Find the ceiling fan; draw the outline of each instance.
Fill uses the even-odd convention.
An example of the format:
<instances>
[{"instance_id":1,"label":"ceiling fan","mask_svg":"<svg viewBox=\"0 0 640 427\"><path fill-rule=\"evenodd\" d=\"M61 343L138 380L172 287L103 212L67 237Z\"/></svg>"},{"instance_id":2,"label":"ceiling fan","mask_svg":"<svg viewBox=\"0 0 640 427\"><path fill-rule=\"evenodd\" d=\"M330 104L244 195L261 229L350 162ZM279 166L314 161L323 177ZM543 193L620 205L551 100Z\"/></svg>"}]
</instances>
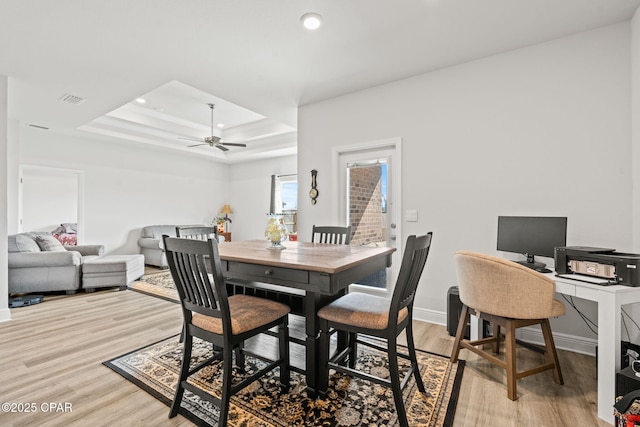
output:
<instances>
[{"instance_id":1,"label":"ceiling fan","mask_svg":"<svg viewBox=\"0 0 640 427\"><path fill-rule=\"evenodd\" d=\"M189 147L195 147L204 145L208 145L212 147L215 147L223 151L227 151L229 150L226 146L246 147L246 144L242 143L234 143L222 142L220 137L213 135L213 111L216 105L210 102L208 105L211 110L211 136L206 137L202 139L186 138L179 138L181 139L195 141L203 141L202 143L188 146Z\"/></svg>"}]
</instances>

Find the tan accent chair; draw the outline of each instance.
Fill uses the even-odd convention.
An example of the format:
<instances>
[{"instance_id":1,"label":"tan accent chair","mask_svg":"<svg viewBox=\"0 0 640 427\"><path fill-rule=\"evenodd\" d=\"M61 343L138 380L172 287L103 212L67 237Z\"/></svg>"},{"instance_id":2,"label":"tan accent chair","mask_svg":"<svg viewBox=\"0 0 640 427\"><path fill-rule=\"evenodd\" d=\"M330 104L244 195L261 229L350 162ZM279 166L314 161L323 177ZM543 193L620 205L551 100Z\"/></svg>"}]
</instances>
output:
<instances>
[{"instance_id":1,"label":"tan accent chair","mask_svg":"<svg viewBox=\"0 0 640 427\"><path fill-rule=\"evenodd\" d=\"M507 370L507 394L509 399L517 400L516 381L521 378L548 370L553 370L555 383L564 384L549 322L549 318L565 315L565 306L561 301L554 299L555 283L551 278L511 261L475 252L459 251L454 256L457 272L460 297L463 306L457 330L451 361L456 363L461 348L467 349ZM545 344L546 363L527 370L518 372L516 368L516 344L515 329L536 324L541 326ZM493 327L493 336L473 341L462 338L471 313L492 323ZM496 356L500 351L501 329L504 327L506 351L504 360ZM494 355L482 349L484 344L492 344Z\"/></svg>"},{"instance_id":2,"label":"tan accent chair","mask_svg":"<svg viewBox=\"0 0 640 427\"><path fill-rule=\"evenodd\" d=\"M168 264L180 298L184 321L184 347L180 374L169 416L174 418L178 413L185 389L221 407L218 425L226 426L231 396L277 367L280 369L280 382L284 390L288 388L290 379L288 318L289 306L281 303L247 295L228 296L216 240L203 241L198 239L174 238L164 235L163 239ZM244 372L244 341L274 327L278 328L279 355L276 360L268 359L261 355L253 354L267 363L263 367L232 382L233 351L236 350L236 362L241 372ZM223 378L219 398L208 393L187 379L195 373L222 359ZM190 366L194 336L213 344L213 355L194 367Z\"/></svg>"}]
</instances>

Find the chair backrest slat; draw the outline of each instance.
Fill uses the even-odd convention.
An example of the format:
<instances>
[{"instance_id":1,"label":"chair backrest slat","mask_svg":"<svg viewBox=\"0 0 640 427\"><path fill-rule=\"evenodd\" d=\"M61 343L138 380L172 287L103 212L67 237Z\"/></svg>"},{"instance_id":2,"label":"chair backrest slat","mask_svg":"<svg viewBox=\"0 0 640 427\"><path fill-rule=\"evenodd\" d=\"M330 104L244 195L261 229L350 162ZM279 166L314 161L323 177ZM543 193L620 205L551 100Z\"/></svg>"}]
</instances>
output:
<instances>
[{"instance_id":1,"label":"chair backrest slat","mask_svg":"<svg viewBox=\"0 0 640 427\"><path fill-rule=\"evenodd\" d=\"M198 226L176 226L176 236L182 238L186 238L205 241L211 238L212 239L217 240L218 236L218 227Z\"/></svg>"},{"instance_id":2,"label":"chair backrest slat","mask_svg":"<svg viewBox=\"0 0 640 427\"><path fill-rule=\"evenodd\" d=\"M196 312L218 318L222 318L223 324L223 331L230 331L230 315L228 306L226 286L222 273L217 244L217 240L211 239L205 241L197 239L174 238L163 236L167 259L181 302L183 309Z\"/></svg>"},{"instance_id":3,"label":"chair backrest slat","mask_svg":"<svg viewBox=\"0 0 640 427\"><path fill-rule=\"evenodd\" d=\"M399 310L412 304L415 297L415 294L428 257L432 239L432 231L426 234L418 237L414 235L408 237L405 247L404 253L398 277L393 295L390 313L398 313Z\"/></svg>"},{"instance_id":4,"label":"chair backrest slat","mask_svg":"<svg viewBox=\"0 0 640 427\"><path fill-rule=\"evenodd\" d=\"M335 244L343 244L347 245L350 244L351 238L351 226L341 227L343 226L319 226L313 225L311 242Z\"/></svg>"}]
</instances>

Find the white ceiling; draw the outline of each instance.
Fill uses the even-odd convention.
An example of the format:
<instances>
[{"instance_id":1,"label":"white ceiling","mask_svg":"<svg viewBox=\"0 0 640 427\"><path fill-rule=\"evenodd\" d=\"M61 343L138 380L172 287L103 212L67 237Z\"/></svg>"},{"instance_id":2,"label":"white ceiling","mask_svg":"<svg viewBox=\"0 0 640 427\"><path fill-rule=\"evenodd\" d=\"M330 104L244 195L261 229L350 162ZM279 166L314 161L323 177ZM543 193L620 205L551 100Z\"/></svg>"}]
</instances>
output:
<instances>
[{"instance_id":1,"label":"white ceiling","mask_svg":"<svg viewBox=\"0 0 640 427\"><path fill-rule=\"evenodd\" d=\"M640 0L298 0L112 0L94 3L81 0L0 0L0 73L9 77L9 117L22 123L48 127L53 132L93 134L103 138L200 153L227 163L268 155L295 153L297 106L476 59L630 19L640 5ZM191 143L179 137L203 138L211 133L209 102L216 104L214 121L227 122L219 135L228 142L246 142L247 148L232 147L228 153L209 147L185 148ZM324 17L323 27L312 33L300 26L299 16L313 10ZM66 93L86 99L81 104L71 104L59 100ZM139 96L148 99L144 106L134 102Z\"/></svg>"}]
</instances>

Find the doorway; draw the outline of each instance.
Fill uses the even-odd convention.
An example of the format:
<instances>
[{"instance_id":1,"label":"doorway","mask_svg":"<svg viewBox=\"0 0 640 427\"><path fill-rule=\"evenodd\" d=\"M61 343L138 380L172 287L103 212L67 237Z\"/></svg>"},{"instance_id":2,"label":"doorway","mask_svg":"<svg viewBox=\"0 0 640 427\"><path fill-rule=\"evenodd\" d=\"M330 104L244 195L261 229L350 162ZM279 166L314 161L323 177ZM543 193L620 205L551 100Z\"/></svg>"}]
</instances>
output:
<instances>
[{"instance_id":1,"label":"doorway","mask_svg":"<svg viewBox=\"0 0 640 427\"><path fill-rule=\"evenodd\" d=\"M397 247L392 257L392 266L378 272L354 285L360 291L378 294L388 294L392 293L401 257L401 248L396 243L401 240L401 231L397 220L400 216L400 139L395 139L368 143L337 149L335 159L338 174L339 198L338 215L344 222L352 227L351 245L358 245Z\"/></svg>"},{"instance_id":2,"label":"doorway","mask_svg":"<svg viewBox=\"0 0 640 427\"><path fill-rule=\"evenodd\" d=\"M20 232L44 231L51 232L64 223L77 223L77 242L81 242L83 238L83 227L82 212L83 200L82 196L83 180L83 172L77 170L22 164L19 171L19 222L18 227Z\"/></svg>"}]
</instances>

